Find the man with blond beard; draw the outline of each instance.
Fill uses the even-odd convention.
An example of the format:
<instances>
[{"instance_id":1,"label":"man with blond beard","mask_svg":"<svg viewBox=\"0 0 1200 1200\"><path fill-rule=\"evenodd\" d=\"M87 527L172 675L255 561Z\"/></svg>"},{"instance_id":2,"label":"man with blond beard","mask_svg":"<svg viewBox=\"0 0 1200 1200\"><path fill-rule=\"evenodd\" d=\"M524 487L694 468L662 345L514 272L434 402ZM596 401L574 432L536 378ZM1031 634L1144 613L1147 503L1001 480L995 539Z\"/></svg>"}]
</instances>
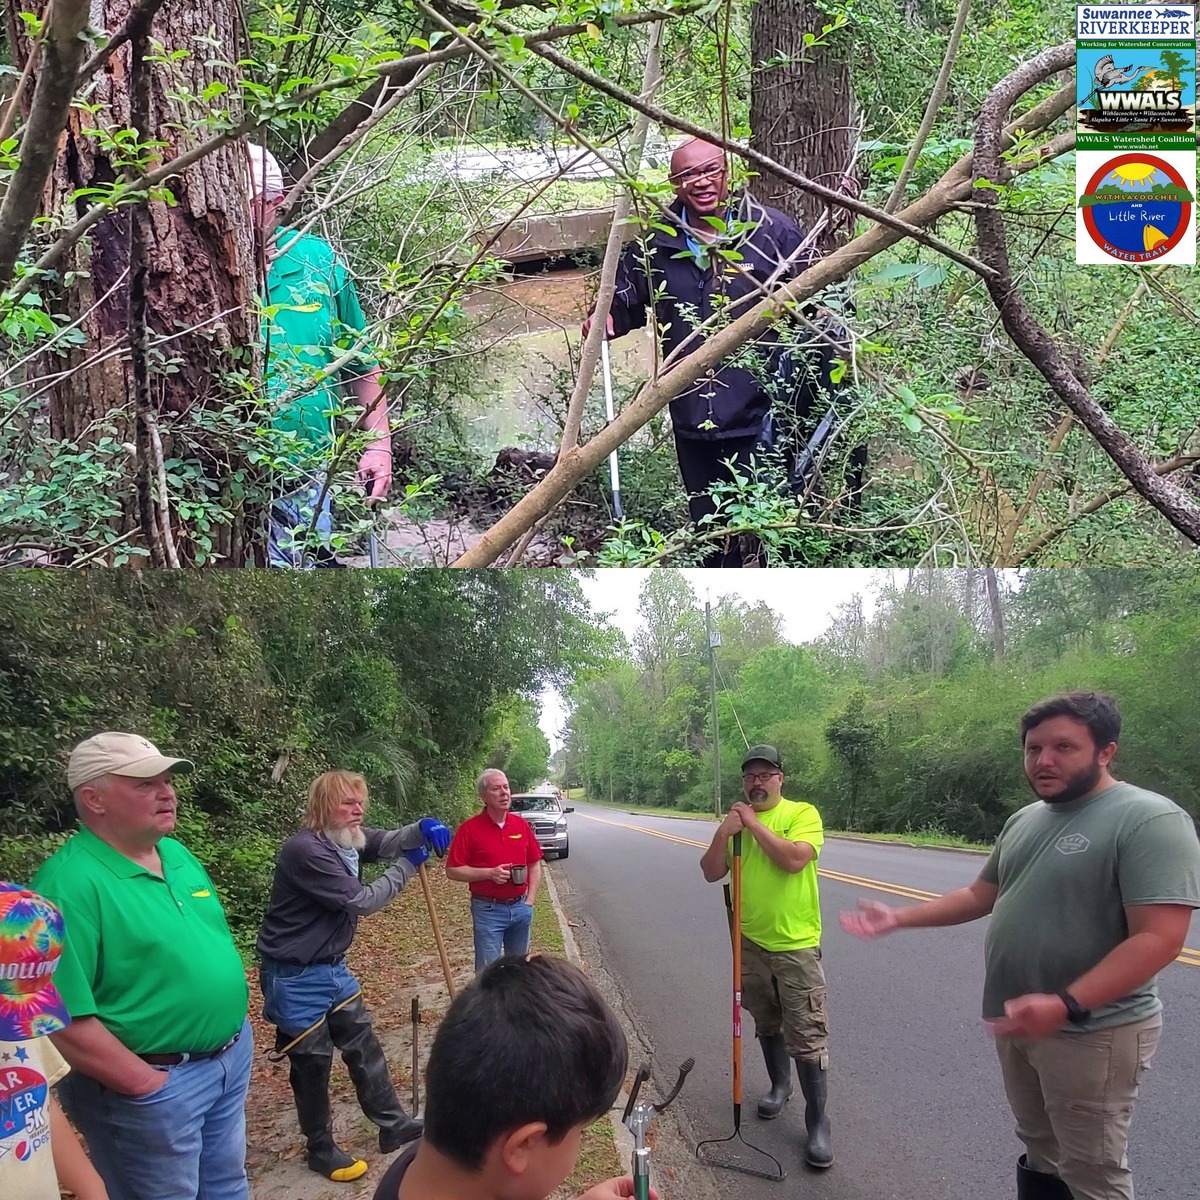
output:
<instances>
[{"instance_id":1,"label":"man with blond beard","mask_svg":"<svg viewBox=\"0 0 1200 1200\"><path fill-rule=\"evenodd\" d=\"M450 844L450 829L432 816L391 831L362 826L368 792L362 775L331 770L311 784L303 828L285 842L278 855L270 903L257 939L265 1018L277 1026L276 1050L287 1054L300 1127L306 1139L308 1167L336 1182L350 1182L366 1172L367 1162L344 1153L334 1141L329 1086L334 1047L342 1053L363 1113L379 1128L379 1151L388 1154L420 1135L422 1125L402 1109L358 982L344 961L360 917L382 910L404 887L432 851L443 855ZM361 882L361 865L391 859L391 865L371 885Z\"/></svg>"}]
</instances>

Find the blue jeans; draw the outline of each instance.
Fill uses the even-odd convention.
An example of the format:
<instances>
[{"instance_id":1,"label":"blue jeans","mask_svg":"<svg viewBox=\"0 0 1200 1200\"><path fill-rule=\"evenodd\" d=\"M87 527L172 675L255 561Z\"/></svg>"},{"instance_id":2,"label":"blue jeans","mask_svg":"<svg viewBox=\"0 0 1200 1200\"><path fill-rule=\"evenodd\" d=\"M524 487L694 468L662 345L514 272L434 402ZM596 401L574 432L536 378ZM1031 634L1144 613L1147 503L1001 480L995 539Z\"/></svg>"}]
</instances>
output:
<instances>
[{"instance_id":1,"label":"blue jeans","mask_svg":"<svg viewBox=\"0 0 1200 1200\"><path fill-rule=\"evenodd\" d=\"M511 904L472 896L471 909L474 939L476 973L503 954L526 955L529 950L533 908L524 900Z\"/></svg>"},{"instance_id":2,"label":"blue jeans","mask_svg":"<svg viewBox=\"0 0 1200 1200\"><path fill-rule=\"evenodd\" d=\"M92 1161L105 1183L110 1200L247 1200L245 1103L253 1054L253 1034L247 1019L235 1044L218 1057L159 1068L167 1077L161 1089L143 1098L119 1094L75 1070L59 1084L63 1108L86 1139Z\"/></svg>"},{"instance_id":3,"label":"blue jeans","mask_svg":"<svg viewBox=\"0 0 1200 1200\"><path fill-rule=\"evenodd\" d=\"M332 499L323 476L316 476L312 483L274 501L270 509L268 537L268 567L297 568L301 566L302 552L307 547L307 565L313 566L316 548L328 545L333 532ZM292 539L301 536L302 545L292 545ZM316 506L324 489L324 497L318 512ZM302 540L312 526L307 542Z\"/></svg>"},{"instance_id":4,"label":"blue jeans","mask_svg":"<svg viewBox=\"0 0 1200 1200\"><path fill-rule=\"evenodd\" d=\"M263 1014L265 1019L274 1025L290 1040L323 1020L332 1008L353 996L361 990L358 982L343 961L335 964L292 965L264 957L260 961L260 983L264 1001Z\"/></svg>"}]
</instances>

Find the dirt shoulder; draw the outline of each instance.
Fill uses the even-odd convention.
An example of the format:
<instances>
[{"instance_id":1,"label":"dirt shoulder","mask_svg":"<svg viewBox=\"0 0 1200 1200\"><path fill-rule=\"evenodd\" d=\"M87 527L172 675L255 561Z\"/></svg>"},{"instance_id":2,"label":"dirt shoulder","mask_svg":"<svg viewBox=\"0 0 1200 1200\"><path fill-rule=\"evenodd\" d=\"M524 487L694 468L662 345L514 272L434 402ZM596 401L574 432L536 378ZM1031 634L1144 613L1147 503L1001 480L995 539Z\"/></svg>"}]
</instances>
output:
<instances>
[{"instance_id":1,"label":"dirt shoulder","mask_svg":"<svg viewBox=\"0 0 1200 1200\"><path fill-rule=\"evenodd\" d=\"M306 1168L285 1062L272 1064L265 1053L274 1047L274 1029L261 1016L262 1005L256 970L249 970L250 1012L257 1046L247 1107L248 1167L252 1200L351 1200L371 1196L392 1157L379 1154L376 1129L360 1112L347 1072L339 1057L335 1058L331 1082L335 1135L342 1148L367 1160L371 1169L359 1180L338 1185ZM450 1002L422 889L415 879L390 907L361 921L347 962L359 980L403 1104L412 1108L413 1052L412 999L419 998L420 1018L417 1034L418 1074L422 1076L433 1036ZM473 943L466 887L447 880L440 862L426 868L455 986L464 986L473 976ZM567 1198L625 1169L616 1153L611 1124L605 1119L588 1131L576 1172L559 1193ZM543 887L538 896L533 929L533 949L554 954L564 953L563 929L552 903L550 887Z\"/></svg>"}]
</instances>

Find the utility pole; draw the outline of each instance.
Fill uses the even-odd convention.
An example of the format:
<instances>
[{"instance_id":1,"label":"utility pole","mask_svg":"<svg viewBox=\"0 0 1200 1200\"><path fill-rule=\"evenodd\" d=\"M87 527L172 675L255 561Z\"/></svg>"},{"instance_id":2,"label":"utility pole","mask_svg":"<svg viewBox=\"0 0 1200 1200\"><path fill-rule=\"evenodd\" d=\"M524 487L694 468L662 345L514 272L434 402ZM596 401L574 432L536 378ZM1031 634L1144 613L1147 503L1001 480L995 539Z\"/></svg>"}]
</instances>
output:
<instances>
[{"instance_id":1,"label":"utility pole","mask_svg":"<svg viewBox=\"0 0 1200 1200\"><path fill-rule=\"evenodd\" d=\"M710 603L706 600L705 612L708 643L708 651L714 758L714 809L716 818L720 820L722 816L719 727L716 692L715 648L720 645L720 634L711 627Z\"/></svg>"}]
</instances>

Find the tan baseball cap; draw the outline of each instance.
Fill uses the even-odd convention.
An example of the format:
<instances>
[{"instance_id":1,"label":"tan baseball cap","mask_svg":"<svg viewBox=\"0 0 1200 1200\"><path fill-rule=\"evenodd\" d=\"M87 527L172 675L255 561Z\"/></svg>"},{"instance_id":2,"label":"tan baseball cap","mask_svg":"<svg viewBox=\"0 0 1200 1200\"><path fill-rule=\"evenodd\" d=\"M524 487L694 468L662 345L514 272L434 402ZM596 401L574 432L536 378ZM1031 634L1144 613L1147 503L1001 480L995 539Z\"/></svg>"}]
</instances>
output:
<instances>
[{"instance_id":1,"label":"tan baseball cap","mask_svg":"<svg viewBox=\"0 0 1200 1200\"><path fill-rule=\"evenodd\" d=\"M189 760L165 756L148 740L138 735L116 732L104 732L87 739L75 747L69 757L67 773L68 786L73 791L79 786L103 775L114 774L139 778L150 778L167 771L186 773L194 769L194 764Z\"/></svg>"}]
</instances>

